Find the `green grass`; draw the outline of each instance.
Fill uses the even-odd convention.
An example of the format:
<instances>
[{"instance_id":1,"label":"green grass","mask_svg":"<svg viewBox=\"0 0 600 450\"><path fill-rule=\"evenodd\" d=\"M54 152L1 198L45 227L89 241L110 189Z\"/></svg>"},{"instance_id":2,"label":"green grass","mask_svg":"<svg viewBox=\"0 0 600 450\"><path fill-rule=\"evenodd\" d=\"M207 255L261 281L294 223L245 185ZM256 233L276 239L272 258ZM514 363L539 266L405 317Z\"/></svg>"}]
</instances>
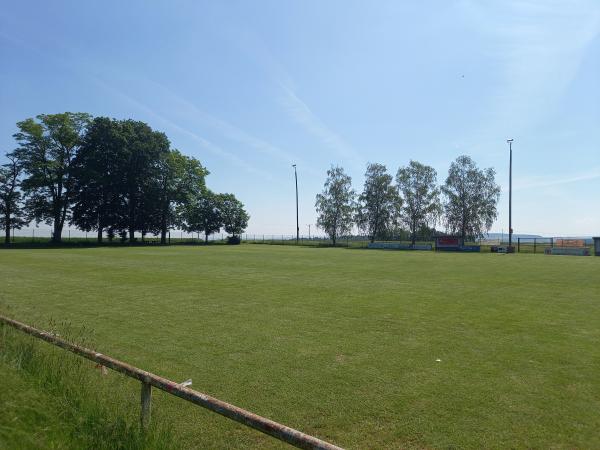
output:
<instances>
[{"instance_id":1,"label":"green grass","mask_svg":"<svg viewBox=\"0 0 600 450\"><path fill-rule=\"evenodd\" d=\"M46 347L38 340L5 326L0 326L0 432L0 448L13 449L114 449L133 450L177 448L166 428L159 425L143 433L139 426L139 412L134 408L130 398L135 391L132 381L125 379L116 380L104 374L91 363L56 348ZM81 335L75 337L69 334L65 338L82 341Z\"/></svg>"},{"instance_id":2,"label":"green grass","mask_svg":"<svg viewBox=\"0 0 600 450\"><path fill-rule=\"evenodd\" d=\"M234 246L0 250L0 310L19 320L46 328L51 320L85 326L98 350L174 380L193 379L193 388L348 448L600 448L600 258L546 256L384 251L256 245ZM203 448L270 448L282 446L270 438L158 391L152 404L159 417L153 422L169 428L181 446ZM120 400L134 410L138 406L139 386L134 382Z\"/></svg>"}]
</instances>

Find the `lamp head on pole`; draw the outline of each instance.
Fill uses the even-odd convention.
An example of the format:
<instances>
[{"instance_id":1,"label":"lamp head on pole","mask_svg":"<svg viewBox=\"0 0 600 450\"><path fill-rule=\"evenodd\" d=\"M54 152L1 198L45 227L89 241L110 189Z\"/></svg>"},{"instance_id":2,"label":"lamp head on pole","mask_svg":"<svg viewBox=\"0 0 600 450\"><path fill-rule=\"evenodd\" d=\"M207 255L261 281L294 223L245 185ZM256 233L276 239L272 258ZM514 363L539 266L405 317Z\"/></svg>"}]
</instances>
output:
<instances>
[{"instance_id":1,"label":"lamp head on pole","mask_svg":"<svg viewBox=\"0 0 600 450\"><path fill-rule=\"evenodd\" d=\"M508 139L507 138L507 143L511 143L515 140L512 138Z\"/></svg>"}]
</instances>

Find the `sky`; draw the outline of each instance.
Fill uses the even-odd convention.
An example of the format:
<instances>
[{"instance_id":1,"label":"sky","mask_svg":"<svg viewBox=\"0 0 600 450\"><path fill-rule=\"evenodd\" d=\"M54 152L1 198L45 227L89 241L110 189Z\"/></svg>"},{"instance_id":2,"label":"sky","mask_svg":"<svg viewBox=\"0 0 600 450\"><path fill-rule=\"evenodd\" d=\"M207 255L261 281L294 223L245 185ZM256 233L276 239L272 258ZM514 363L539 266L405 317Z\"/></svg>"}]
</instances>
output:
<instances>
[{"instance_id":1,"label":"sky","mask_svg":"<svg viewBox=\"0 0 600 450\"><path fill-rule=\"evenodd\" d=\"M295 189L292 163L298 166L300 233L315 232L315 197L322 189L328 167L339 164L351 175L356 192L361 191L367 162L384 163L392 175L413 159L434 167L442 184L452 161L462 154L470 155L481 168L494 167L502 189L498 217L491 232L508 231L508 138L513 138L513 232L560 236L600 235L600 1L426 1L420 2L331 0L281 1L56 1L3 2L0 14L0 154L15 148L16 122L42 113L87 112L93 115L141 120L167 134L173 147L200 160L210 171L206 184L216 192L233 192L245 205L251 217L248 234L295 234Z\"/></svg>"}]
</instances>

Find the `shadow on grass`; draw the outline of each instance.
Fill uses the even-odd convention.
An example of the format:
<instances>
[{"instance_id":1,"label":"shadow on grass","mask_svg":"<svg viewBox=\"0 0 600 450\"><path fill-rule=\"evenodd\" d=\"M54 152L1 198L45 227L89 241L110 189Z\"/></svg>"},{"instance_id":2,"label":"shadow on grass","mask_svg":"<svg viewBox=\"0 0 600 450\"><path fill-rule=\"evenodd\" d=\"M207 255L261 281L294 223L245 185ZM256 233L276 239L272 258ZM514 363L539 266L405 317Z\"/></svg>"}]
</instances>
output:
<instances>
[{"instance_id":1,"label":"shadow on grass","mask_svg":"<svg viewBox=\"0 0 600 450\"><path fill-rule=\"evenodd\" d=\"M173 242L164 244L154 241L128 243L128 242L123 243L119 242L106 242L100 243L93 241L64 241L60 243L54 243L49 241L43 242L19 241L8 244L0 244L0 250L17 249L66 249L89 248L119 248L142 247L157 247L180 246L215 246L226 245L226 242L211 242L207 243L203 242Z\"/></svg>"}]
</instances>

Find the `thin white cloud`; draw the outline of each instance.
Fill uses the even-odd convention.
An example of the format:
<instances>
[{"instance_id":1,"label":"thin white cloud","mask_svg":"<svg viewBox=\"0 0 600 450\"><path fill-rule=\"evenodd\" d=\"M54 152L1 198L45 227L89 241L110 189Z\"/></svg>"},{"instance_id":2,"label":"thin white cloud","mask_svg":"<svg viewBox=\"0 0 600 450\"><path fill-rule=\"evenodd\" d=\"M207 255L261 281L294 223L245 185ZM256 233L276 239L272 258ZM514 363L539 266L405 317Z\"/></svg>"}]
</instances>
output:
<instances>
[{"instance_id":1,"label":"thin white cloud","mask_svg":"<svg viewBox=\"0 0 600 450\"><path fill-rule=\"evenodd\" d=\"M360 168L364 168L364 161L356 151L351 147L336 133L327 127L317 115L313 113L307 104L297 96L295 92L283 84L279 84L285 93L281 100L283 107L293 120L303 127L305 131L314 136L323 144L323 146L336 153L336 155L351 163L355 167Z\"/></svg>"},{"instance_id":2,"label":"thin white cloud","mask_svg":"<svg viewBox=\"0 0 600 450\"><path fill-rule=\"evenodd\" d=\"M575 77L591 42L600 34L600 1L594 0L533 2L512 0L494 3L465 0L460 4L463 15L469 25L484 38L490 38L489 55L497 66L499 77L490 106L492 126L500 126L514 133L540 120L551 111Z\"/></svg>"},{"instance_id":3,"label":"thin white cloud","mask_svg":"<svg viewBox=\"0 0 600 450\"><path fill-rule=\"evenodd\" d=\"M523 190L553 187L568 184L596 180L600 179L600 167L588 171L563 177L529 177L525 179L517 180L514 187L515 190Z\"/></svg>"},{"instance_id":4,"label":"thin white cloud","mask_svg":"<svg viewBox=\"0 0 600 450\"><path fill-rule=\"evenodd\" d=\"M248 172L262 177L271 180L272 176L266 172L256 168L230 152L225 150L213 143L193 132L175 123L169 119L157 113L145 104L125 93L109 85L97 77L91 77L93 81L106 90L115 95L124 99L149 115L157 119L170 128L191 138L198 143L205 149L209 151L215 155L227 160L232 163Z\"/></svg>"},{"instance_id":5,"label":"thin white cloud","mask_svg":"<svg viewBox=\"0 0 600 450\"><path fill-rule=\"evenodd\" d=\"M326 125L297 94L296 85L293 78L279 61L273 55L269 48L257 34L238 25L235 30L230 30L230 35L240 49L258 63L259 67L269 79L283 91L280 101L287 114L309 134L317 138L323 146L352 165L356 168L364 169L365 160L335 132Z\"/></svg>"},{"instance_id":6,"label":"thin white cloud","mask_svg":"<svg viewBox=\"0 0 600 450\"><path fill-rule=\"evenodd\" d=\"M204 111L192 102L181 97L173 92L165 86L154 81L146 80L152 85L155 93L157 89L163 92L170 102L177 104L177 109L181 111L185 110L187 116L204 124L215 130L225 138L256 150L288 165L296 163L304 165L306 170L312 170L297 157L288 152L233 125Z\"/></svg>"}]
</instances>

